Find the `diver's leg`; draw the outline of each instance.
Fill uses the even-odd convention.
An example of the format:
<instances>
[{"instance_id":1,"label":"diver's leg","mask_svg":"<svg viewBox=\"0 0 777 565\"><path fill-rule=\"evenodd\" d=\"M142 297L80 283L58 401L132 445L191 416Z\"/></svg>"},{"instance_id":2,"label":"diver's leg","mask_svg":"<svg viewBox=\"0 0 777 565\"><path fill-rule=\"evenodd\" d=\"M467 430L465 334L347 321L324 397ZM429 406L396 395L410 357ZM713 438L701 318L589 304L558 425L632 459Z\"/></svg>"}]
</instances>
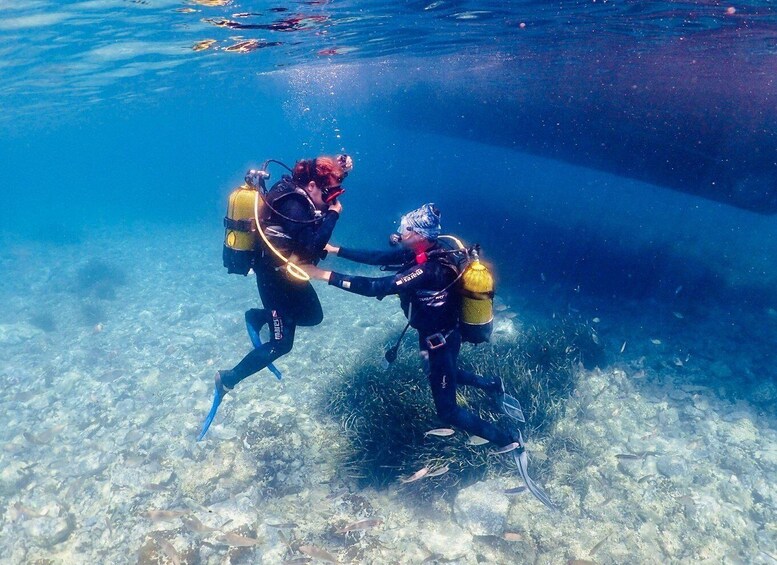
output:
<instances>
[{"instance_id":1,"label":"diver's leg","mask_svg":"<svg viewBox=\"0 0 777 565\"><path fill-rule=\"evenodd\" d=\"M253 308L245 312L245 321L248 335L254 348L260 347L262 343L260 336L261 329L270 322L270 316L268 310Z\"/></svg>"},{"instance_id":2,"label":"diver's leg","mask_svg":"<svg viewBox=\"0 0 777 565\"><path fill-rule=\"evenodd\" d=\"M482 419L475 413L459 406L456 401L456 384L455 348L447 345L429 351L429 379L438 416L443 422L460 428L471 434L484 438L498 446L508 445L514 441L513 437L493 424Z\"/></svg>"},{"instance_id":3,"label":"diver's leg","mask_svg":"<svg viewBox=\"0 0 777 565\"><path fill-rule=\"evenodd\" d=\"M321 323L323 319L323 310L319 299L312 285L309 282L302 285L296 286L291 288L288 293L288 306L294 314L297 325L308 327L315 326Z\"/></svg>"},{"instance_id":4,"label":"diver's leg","mask_svg":"<svg viewBox=\"0 0 777 565\"><path fill-rule=\"evenodd\" d=\"M503 392L503 385L500 377L485 377L472 372L456 367L456 380L458 385L471 386L485 390L492 393L496 393ZM461 334L457 331L453 331L446 340L446 348L450 348L450 353L453 357L454 366L456 366L461 344Z\"/></svg>"},{"instance_id":5,"label":"diver's leg","mask_svg":"<svg viewBox=\"0 0 777 565\"><path fill-rule=\"evenodd\" d=\"M222 382L224 386L230 389L247 377L266 367L281 356L290 352L293 346L296 324L293 318L283 316L276 309L270 312L270 340L247 354L232 370L220 372Z\"/></svg>"},{"instance_id":6,"label":"diver's leg","mask_svg":"<svg viewBox=\"0 0 777 565\"><path fill-rule=\"evenodd\" d=\"M461 369L457 369L457 380L458 384L479 388L491 393L498 393L503 392L503 386L501 378L497 377L485 377L472 372Z\"/></svg>"},{"instance_id":7,"label":"diver's leg","mask_svg":"<svg viewBox=\"0 0 777 565\"><path fill-rule=\"evenodd\" d=\"M456 375L457 384L479 388L488 392L493 395L494 408L519 422L525 422L525 418L518 400L505 392L504 383L501 377L485 377L472 372L457 368ZM454 356L454 365L456 364L459 350L461 344L460 333L454 332L447 341L446 347L450 344L452 347L451 351Z\"/></svg>"},{"instance_id":8,"label":"diver's leg","mask_svg":"<svg viewBox=\"0 0 777 565\"><path fill-rule=\"evenodd\" d=\"M260 335L261 329L265 324L272 325L272 316L270 312L264 309L250 309L245 314L246 325L248 334L254 348L260 348L263 344ZM268 363L267 368L275 375L278 380L282 380L282 373L277 369L273 363Z\"/></svg>"}]
</instances>

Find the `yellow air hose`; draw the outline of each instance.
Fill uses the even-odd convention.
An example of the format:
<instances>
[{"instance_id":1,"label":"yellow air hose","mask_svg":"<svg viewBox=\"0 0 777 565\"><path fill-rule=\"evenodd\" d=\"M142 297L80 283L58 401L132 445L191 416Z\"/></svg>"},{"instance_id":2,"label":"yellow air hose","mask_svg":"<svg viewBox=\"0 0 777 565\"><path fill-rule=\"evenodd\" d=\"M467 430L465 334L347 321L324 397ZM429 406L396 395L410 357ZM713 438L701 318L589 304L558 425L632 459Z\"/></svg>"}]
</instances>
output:
<instances>
[{"instance_id":1,"label":"yellow air hose","mask_svg":"<svg viewBox=\"0 0 777 565\"><path fill-rule=\"evenodd\" d=\"M267 238L262 229L259 220L259 202L260 196L258 190L256 192L254 204L254 217L259 234L266 245L276 256L284 262L287 273L291 276L301 281L310 281L310 276L296 264L291 261L280 253L270 242Z\"/></svg>"}]
</instances>

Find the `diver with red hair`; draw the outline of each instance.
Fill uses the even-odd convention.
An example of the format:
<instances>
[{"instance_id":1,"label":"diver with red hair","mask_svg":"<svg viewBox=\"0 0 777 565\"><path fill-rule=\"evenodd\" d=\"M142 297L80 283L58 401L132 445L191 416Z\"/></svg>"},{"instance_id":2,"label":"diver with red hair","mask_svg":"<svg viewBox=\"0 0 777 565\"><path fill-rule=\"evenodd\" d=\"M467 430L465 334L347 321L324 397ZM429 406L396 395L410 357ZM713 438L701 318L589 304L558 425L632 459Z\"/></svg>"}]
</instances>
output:
<instances>
[{"instance_id":1,"label":"diver with red hair","mask_svg":"<svg viewBox=\"0 0 777 565\"><path fill-rule=\"evenodd\" d=\"M245 314L246 327L254 348L232 369L218 371L215 377L213 405L197 440L203 439L225 394L247 377L265 368L270 369L280 380L281 374L272 363L292 350L297 326L309 327L319 325L323 319L323 311L318 296L306 276L294 277L296 264L315 264L326 255L325 246L331 237L342 210L338 197L343 193L342 183L352 167L352 159L345 154L332 157L325 156L297 161L292 169L277 182L261 197L264 201L257 219L261 233L256 249L252 250L251 266L256 274L257 287L263 307L248 310ZM264 168L247 174L246 185L264 187L264 180L270 176ZM269 326L270 339L264 343L260 340L260 333L265 324Z\"/></svg>"}]
</instances>

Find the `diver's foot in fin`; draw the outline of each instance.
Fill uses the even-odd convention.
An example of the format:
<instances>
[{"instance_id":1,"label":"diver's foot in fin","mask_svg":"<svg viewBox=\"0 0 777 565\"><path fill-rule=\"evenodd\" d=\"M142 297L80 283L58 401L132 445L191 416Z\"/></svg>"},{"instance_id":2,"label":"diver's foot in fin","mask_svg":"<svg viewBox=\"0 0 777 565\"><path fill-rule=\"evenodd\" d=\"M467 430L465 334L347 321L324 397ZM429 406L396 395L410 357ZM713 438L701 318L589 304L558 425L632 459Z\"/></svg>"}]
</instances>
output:
<instances>
[{"instance_id":1,"label":"diver's foot in fin","mask_svg":"<svg viewBox=\"0 0 777 565\"><path fill-rule=\"evenodd\" d=\"M551 510L557 510L557 508L552 502L549 497L542 488L537 485L530 477L528 473L528 457L522 439L520 432L518 432L518 437L521 447L512 451L512 456L526 485L527 489L543 504Z\"/></svg>"},{"instance_id":2,"label":"diver's foot in fin","mask_svg":"<svg viewBox=\"0 0 777 565\"><path fill-rule=\"evenodd\" d=\"M245 313L245 317L247 332L252 344L255 349L259 348L263 343L260 337L261 328L268 322L265 310L259 309L250 309ZM273 363L269 363L267 367L275 376L278 380L282 380L282 373L275 367Z\"/></svg>"},{"instance_id":3,"label":"diver's foot in fin","mask_svg":"<svg viewBox=\"0 0 777 565\"><path fill-rule=\"evenodd\" d=\"M510 395L505 393L502 400L502 408L505 414L521 423L525 423L525 418L518 400Z\"/></svg>"},{"instance_id":4,"label":"diver's foot in fin","mask_svg":"<svg viewBox=\"0 0 777 565\"><path fill-rule=\"evenodd\" d=\"M211 408L207 416L200 433L197 438L197 441L201 441L204 437L208 430L224 397L229 390L222 382L221 373L222 372L218 371L215 378L214 391L214 396Z\"/></svg>"},{"instance_id":5,"label":"diver's foot in fin","mask_svg":"<svg viewBox=\"0 0 777 565\"><path fill-rule=\"evenodd\" d=\"M511 418L523 423L525 422L525 418L522 409L518 400L505 392L504 383L502 377L496 377L497 381L496 393L494 398L497 409Z\"/></svg>"}]
</instances>

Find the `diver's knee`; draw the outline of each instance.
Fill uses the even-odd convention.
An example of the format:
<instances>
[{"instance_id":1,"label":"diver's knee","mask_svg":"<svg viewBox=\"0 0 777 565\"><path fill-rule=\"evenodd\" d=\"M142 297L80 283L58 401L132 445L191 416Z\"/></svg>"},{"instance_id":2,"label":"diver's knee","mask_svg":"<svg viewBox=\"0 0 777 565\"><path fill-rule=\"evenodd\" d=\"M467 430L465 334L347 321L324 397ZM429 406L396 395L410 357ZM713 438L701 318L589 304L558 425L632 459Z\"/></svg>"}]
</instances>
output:
<instances>
[{"instance_id":1,"label":"diver's knee","mask_svg":"<svg viewBox=\"0 0 777 565\"><path fill-rule=\"evenodd\" d=\"M284 338L280 340L272 342L272 349L273 357L276 358L288 354L292 350L293 344L293 335L289 336L284 336Z\"/></svg>"},{"instance_id":2,"label":"diver's knee","mask_svg":"<svg viewBox=\"0 0 777 565\"><path fill-rule=\"evenodd\" d=\"M442 405L437 405L437 415L439 420L446 424L453 425L457 423L458 417L458 406Z\"/></svg>"}]
</instances>

